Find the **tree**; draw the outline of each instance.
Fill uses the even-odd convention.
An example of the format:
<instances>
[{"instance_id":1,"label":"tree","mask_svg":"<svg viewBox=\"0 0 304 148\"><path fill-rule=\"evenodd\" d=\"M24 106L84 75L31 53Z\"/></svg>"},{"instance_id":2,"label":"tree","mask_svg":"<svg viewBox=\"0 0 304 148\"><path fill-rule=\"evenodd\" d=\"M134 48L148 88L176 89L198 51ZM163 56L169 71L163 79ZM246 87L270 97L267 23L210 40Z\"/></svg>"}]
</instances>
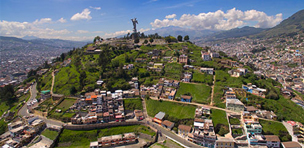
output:
<instances>
[{"instance_id":1,"label":"tree","mask_svg":"<svg viewBox=\"0 0 304 148\"><path fill-rule=\"evenodd\" d=\"M150 38L149 41L151 44L155 41L154 40L153 38Z\"/></svg>"},{"instance_id":2,"label":"tree","mask_svg":"<svg viewBox=\"0 0 304 148\"><path fill-rule=\"evenodd\" d=\"M76 86L72 86L70 89L70 94L72 94L73 95L77 93L77 91L75 87Z\"/></svg>"},{"instance_id":3,"label":"tree","mask_svg":"<svg viewBox=\"0 0 304 148\"><path fill-rule=\"evenodd\" d=\"M178 35L177 40L180 42L182 42L182 38L184 38L180 35Z\"/></svg>"},{"instance_id":4,"label":"tree","mask_svg":"<svg viewBox=\"0 0 304 148\"><path fill-rule=\"evenodd\" d=\"M85 71L82 71L80 74L79 78L79 82L82 89L85 85L85 80L87 76Z\"/></svg>"},{"instance_id":5,"label":"tree","mask_svg":"<svg viewBox=\"0 0 304 148\"><path fill-rule=\"evenodd\" d=\"M100 36L96 36L93 41L95 43L97 42L95 41L99 41L103 40Z\"/></svg>"},{"instance_id":6,"label":"tree","mask_svg":"<svg viewBox=\"0 0 304 148\"><path fill-rule=\"evenodd\" d=\"M14 87L11 85L6 85L2 88L0 88L0 100L1 102L5 102L10 105L14 102L16 101L15 92Z\"/></svg>"},{"instance_id":7,"label":"tree","mask_svg":"<svg viewBox=\"0 0 304 148\"><path fill-rule=\"evenodd\" d=\"M148 40L144 40L144 44L147 44L148 42Z\"/></svg>"},{"instance_id":8,"label":"tree","mask_svg":"<svg viewBox=\"0 0 304 148\"><path fill-rule=\"evenodd\" d=\"M187 34L184 38L185 41L189 41L189 36Z\"/></svg>"},{"instance_id":9,"label":"tree","mask_svg":"<svg viewBox=\"0 0 304 148\"><path fill-rule=\"evenodd\" d=\"M136 38L134 41L134 43L137 43L135 44L139 43L139 38Z\"/></svg>"}]
</instances>

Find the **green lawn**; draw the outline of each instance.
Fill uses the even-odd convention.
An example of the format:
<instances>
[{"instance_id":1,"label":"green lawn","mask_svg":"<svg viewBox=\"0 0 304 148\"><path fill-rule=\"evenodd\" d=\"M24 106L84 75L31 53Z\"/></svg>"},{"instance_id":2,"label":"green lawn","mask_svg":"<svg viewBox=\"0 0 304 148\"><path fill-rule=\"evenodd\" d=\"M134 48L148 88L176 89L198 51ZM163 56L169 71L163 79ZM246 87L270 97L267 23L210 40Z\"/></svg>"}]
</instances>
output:
<instances>
[{"instance_id":1,"label":"green lawn","mask_svg":"<svg viewBox=\"0 0 304 148\"><path fill-rule=\"evenodd\" d=\"M265 135L275 135L279 136L279 137L281 141L281 142L290 141L291 141L291 137L288 132L284 125L280 122L271 121L265 120L260 119L259 121L262 126L264 136Z\"/></svg>"},{"instance_id":2,"label":"green lawn","mask_svg":"<svg viewBox=\"0 0 304 148\"><path fill-rule=\"evenodd\" d=\"M1 119L0 122L0 135L4 133L5 133L5 132L7 129L7 123L3 120L5 119Z\"/></svg>"},{"instance_id":3,"label":"green lawn","mask_svg":"<svg viewBox=\"0 0 304 148\"><path fill-rule=\"evenodd\" d=\"M182 65L178 63L167 63L165 66L164 71L165 69L165 76L172 79L176 80L180 80L180 79L182 72Z\"/></svg>"},{"instance_id":4,"label":"green lawn","mask_svg":"<svg viewBox=\"0 0 304 148\"><path fill-rule=\"evenodd\" d=\"M190 81L200 83L205 83L209 85L212 85L213 81L213 75L206 74L199 72L201 71L195 70L193 74L193 79Z\"/></svg>"},{"instance_id":5,"label":"green lawn","mask_svg":"<svg viewBox=\"0 0 304 148\"><path fill-rule=\"evenodd\" d=\"M232 134L243 134L242 129L232 129Z\"/></svg>"},{"instance_id":6,"label":"green lawn","mask_svg":"<svg viewBox=\"0 0 304 148\"><path fill-rule=\"evenodd\" d=\"M56 140L55 139L58 134L58 132L56 131L50 130L46 128L41 134L46 137L52 140Z\"/></svg>"},{"instance_id":7,"label":"green lawn","mask_svg":"<svg viewBox=\"0 0 304 148\"><path fill-rule=\"evenodd\" d=\"M189 93L190 93L192 97L192 101L195 102L199 103L208 104L210 103L211 89L211 87L204 84L196 84L184 83L180 83L180 87L177 92L176 97L179 97L184 94Z\"/></svg>"},{"instance_id":8,"label":"green lawn","mask_svg":"<svg viewBox=\"0 0 304 148\"><path fill-rule=\"evenodd\" d=\"M49 113L49 117L52 118L59 120L61 120L65 122L70 121L70 118L74 116L76 114L73 112L67 112L67 111L69 108L70 107L76 102L76 99L70 98L65 98L64 101L63 101L54 109ZM56 109L60 109L61 111L60 113L56 112Z\"/></svg>"},{"instance_id":9,"label":"green lawn","mask_svg":"<svg viewBox=\"0 0 304 148\"><path fill-rule=\"evenodd\" d=\"M164 112L170 117L170 116L175 118L180 119L194 118L194 115L196 107L191 105L187 105L179 103L165 101L161 101L161 102L156 100L148 99L146 102L147 111L149 116L154 117L157 113L161 111Z\"/></svg>"},{"instance_id":10,"label":"green lawn","mask_svg":"<svg viewBox=\"0 0 304 148\"><path fill-rule=\"evenodd\" d=\"M133 125L131 126L125 126L113 127L104 129L100 129L85 131L76 131L64 129L58 140L57 147L64 147L75 148L73 147L81 148L85 148L89 147L90 142L97 141L97 138L99 138L103 136L106 136L120 134L131 132L140 132L151 135L155 135L156 134L152 130L145 126L141 125Z\"/></svg>"},{"instance_id":11,"label":"green lawn","mask_svg":"<svg viewBox=\"0 0 304 148\"><path fill-rule=\"evenodd\" d=\"M233 125L240 125L240 120L239 119L230 117L229 120L230 124Z\"/></svg>"},{"instance_id":12,"label":"green lawn","mask_svg":"<svg viewBox=\"0 0 304 148\"><path fill-rule=\"evenodd\" d=\"M229 126L226 116L226 112L221 110L213 109L212 110L211 109L212 113L212 115L211 113L213 123L215 128L215 132L221 135L223 135L229 132Z\"/></svg>"},{"instance_id":13,"label":"green lawn","mask_svg":"<svg viewBox=\"0 0 304 148\"><path fill-rule=\"evenodd\" d=\"M135 98L131 99L124 99L124 104L125 110L133 110L137 109L139 110L143 110L142 100L139 98Z\"/></svg>"}]
</instances>

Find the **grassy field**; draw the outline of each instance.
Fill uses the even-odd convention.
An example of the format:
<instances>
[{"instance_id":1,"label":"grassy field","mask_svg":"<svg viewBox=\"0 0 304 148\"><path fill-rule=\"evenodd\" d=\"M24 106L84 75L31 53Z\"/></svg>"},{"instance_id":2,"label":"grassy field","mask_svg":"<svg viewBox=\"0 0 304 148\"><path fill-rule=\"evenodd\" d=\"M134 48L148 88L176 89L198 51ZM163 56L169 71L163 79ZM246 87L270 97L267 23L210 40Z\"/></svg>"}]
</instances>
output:
<instances>
[{"instance_id":1,"label":"grassy field","mask_svg":"<svg viewBox=\"0 0 304 148\"><path fill-rule=\"evenodd\" d=\"M58 140L57 147L61 147L74 148L74 147L79 148L85 148L89 147L90 142L95 141L99 138L103 136L106 136L120 134L131 132L140 132L145 133L150 135L154 135L156 134L152 130L145 126L139 125L136 125L132 126L125 126L113 127L104 129L100 129L85 131L78 131L68 130L64 129Z\"/></svg>"},{"instance_id":2,"label":"grassy field","mask_svg":"<svg viewBox=\"0 0 304 148\"><path fill-rule=\"evenodd\" d=\"M193 74L193 79L190 81L200 83L205 83L209 85L212 85L213 81L213 76L214 75L204 74L197 70L195 70Z\"/></svg>"},{"instance_id":3,"label":"grassy field","mask_svg":"<svg viewBox=\"0 0 304 148\"><path fill-rule=\"evenodd\" d=\"M240 120L236 118L231 118L230 116L229 121L231 125L240 125Z\"/></svg>"},{"instance_id":4,"label":"grassy field","mask_svg":"<svg viewBox=\"0 0 304 148\"><path fill-rule=\"evenodd\" d=\"M242 129L232 129L232 134L243 134Z\"/></svg>"},{"instance_id":5,"label":"grassy field","mask_svg":"<svg viewBox=\"0 0 304 148\"><path fill-rule=\"evenodd\" d=\"M288 132L284 125L280 122L277 122L265 120L260 119L259 121L262 126L263 134L268 135L275 135L279 136L279 137L281 141L281 142L290 141L291 141L291 137Z\"/></svg>"},{"instance_id":6,"label":"grassy field","mask_svg":"<svg viewBox=\"0 0 304 148\"><path fill-rule=\"evenodd\" d=\"M68 95L70 95L70 91L69 91L72 86L76 87L74 88L79 88L80 86L79 82L79 78L80 74L76 71L76 67L73 65L70 66L59 69L61 70L56 74L55 79L54 89L54 93Z\"/></svg>"},{"instance_id":7,"label":"grassy field","mask_svg":"<svg viewBox=\"0 0 304 148\"><path fill-rule=\"evenodd\" d=\"M186 93L190 93L193 99L191 100L194 102L206 104L209 104L210 102L211 91L211 87L204 84L196 84L184 83L180 83L180 87L177 92L176 97L180 97L182 95Z\"/></svg>"},{"instance_id":8,"label":"grassy field","mask_svg":"<svg viewBox=\"0 0 304 148\"><path fill-rule=\"evenodd\" d=\"M168 115L176 118L179 119L194 118L195 109L196 107L189 105L182 104L178 103L165 101L160 101L149 99L147 101L146 99L147 111L149 116L154 117L157 113L161 111L166 113Z\"/></svg>"},{"instance_id":9,"label":"grassy field","mask_svg":"<svg viewBox=\"0 0 304 148\"><path fill-rule=\"evenodd\" d=\"M4 133L5 133L5 132L7 129L7 123L3 120L5 119L1 119L0 122L0 135Z\"/></svg>"},{"instance_id":10,"label":"grassy field","mask_svg":"<svg viewBox=\"0 0 304 148\"><path fill-rule=\"evenodd\" d=\"M41 79L41 90L50 90L51 89L52 81L52 72L50 71L46 73Z\"/></svg>"},{"instance_id":11,"label":"grassy field","mask_svg":"<svg viewBox=\"0 0 304 148\"><path fill-rule=\"evenodd\" d=\"M182 72L182 65L178 63L167 63L165 66L165 76L172 79L176 80L180 80L180 79Z\"/></svg>"},{"instance_id":12,"label":"grassy field","mask_svg":"<svg viewBox=\"0 0 304 148\"><path fill-rule=\"evenodd\" d=\"M55 139L58 134L58 132L56 131L50 130L46 128L41 134L46 137L52 140L56 140Z\"/></svg>"},{"instance_id":13,"label":"grassy field","mask_svg":"<svg viewBox=\"0 0 304 148\"><path fill-rule=\"evenodd\" d=\"M137 109L139 110L143 110L142 100L139 98L134 98L130 99L124 99L124 104L125 110L133 110Z\"/></svg>"},{"instance_id":14,"label":"grassy field","mask_svg":"<svg viewBox=\"0 0 304 148\"><path fill-rule=\"evenodd\" d=\"M211 112L212 110L212 120L215 128L215 132L221 135L223 135L229 132L229 126L226 116L226 112L221 110L212 109Z\"/></svg>"},{"instance_id":15,"label":"grassy field","mask_svg":"<svg viewBox=\"0 0 304 148\"><path fill-rule=\"evenodd\" d=\"M65 122L69 121L71 117L72 117L76 114L72 112L66 112L69 108L70 107L76 102L76 99L69 98L65 98L64 101L63 101L53 110L49 113L49 117L52 118L64 121ZM55 111L56 110L59 109L62 111L60 113Z\"/></svg>"}]
</instances>

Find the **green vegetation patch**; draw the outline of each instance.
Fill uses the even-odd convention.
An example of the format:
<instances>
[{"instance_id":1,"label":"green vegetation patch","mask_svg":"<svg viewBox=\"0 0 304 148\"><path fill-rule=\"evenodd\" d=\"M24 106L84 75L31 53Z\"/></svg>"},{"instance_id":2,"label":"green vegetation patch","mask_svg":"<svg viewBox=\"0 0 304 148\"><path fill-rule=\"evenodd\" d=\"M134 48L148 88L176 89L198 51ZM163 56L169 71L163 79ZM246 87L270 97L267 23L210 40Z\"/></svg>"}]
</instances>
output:
<instances>
[{"instance_id":1,"label":"green vegetation patch","mask_svg":"<svg viewBox=\"0 0 304 148\"><path fill-rule=\"evenodd\" d=\"M232 135L242 135L243 133L242 129L232 129Z\"/></svg>"},{"instance_id":2,"label":"green vegetation patch","mask_svg":"<svg viewBox=\"0 0 304 148\"><path fill-rule=\"evenodd\" d=\"M229 120L230 124L233 125L240 125L240 120L239 119L230 117Z\"/></svg>"},{"instance_id":3,"label":"green vegetation patch","mask_svg":"<svg viewBox=\"0 0 304 148\"><path fill-rule=\"evenodd\" d=\"M137 109L139 110L143 110L142 100L139 98L134 98L130 99L124 99L124 104L125 110L133 110Z\"/></svg>"},{"instance_id":4,"label":"green vegetation patch","mask_svg":"<svg viewBox=\"0 0 304 148\"><path fill-rule=\"evenodd\" d=\"M182 65L178 63L169 63L165 65L165 76L172 79L176 80L180 80L180 79L182 72Z\"/></svg>"},{"instance_id":5,"label":"green vegetation patch","mask_svg":"<svg viewBox=\"0 0 304 148\"><path fill-rule=\"evenodd\" d=\"M46 137L52 140L55 140L56 136L57 138L58 133L59 132L51 130L47 128L41 133L41 134Z\"/></svg>"},{"instance_id":6,"label":"green vegetation patch","mask_svg":"<svg viewBox=\"0 0 304 148\"><path fill-rule=\"evenodd\" d=\"M166 113L169 117L171 116L175 118L180 119L194 118L194 115L196 107L191 105L187 105L179 103L164 101L160 101L149 99L147 99L146 102L147 111L149 116L154 117L157 113L161 111Z\"/></svg>"},{"instance_id":7,"label":"green vegetation patch","mask_svg":"<svg viewBox=\"0 0 304 148\"><path fill-rule=\"evenodd\" d=\"M271 121L265 120L260 119L259 121L262 126L263 134L266 135L275 135L279 136L279 137L281 141L281 142L290 141L291 141L291 137L288 132L284 125L280 122Z\"/></svg>"},{"instance_id":8,"label":"green vegetation patch","mask_svg":"<svg viewBox=\"0 0 304 148\"><path fill-rule=\"evenodd\" d=\"M192 82L201 83L205 83L209 85L212 85L213 83L213 75L205 74L204 74L197 70L195 70L193 74L193 79L191 80Z\"/></svg>"},{"instance_id":9,"label":"green vegetation patch","mask_svg":"<svg viewBox=\"0 0 304 148\"><path fill-rule=\"evenodd\" d=\"M76 68L72 63L70 66L61 68L60 70L55 76L54 93L68 95L70 95L70 89L73 85L76 89L79 88L80 88L79 79L80 74L77 72Z\"/></svg>"},{"instance_id":10,"label":"green vegetation patch","mask_svg":"<svg viewBox=\"0 0 304 148\"><path fill-rule=\"evenodd\" d=\"M141 125L134 125L130 126L125 126L113 127L104 129L100 129L85 131L76 131L64 129L58 140L57 147L67 147L71 148L74 147L81 148L85 148L89 147L90 142L97 141L97 138L99 138L103 136L106 136L120 134L131 132L136 132L134 133L140 132L153 136L156 134L152 130L145 126Z\"/></svg>"},{"instance_id":11,"label":"green vegetation patch","mask_svg":"<svg viewBox=\"0 0 304 148\"><path fill-rule=\"evenodd\" d=\"M49 117L66 122L70 121L70 118L74 116L76 114L72 111L73 112L67 112L67 111L69 108L70 107L76 102L76 99L70 98L65 98L58 106L49 113ZM56 112L56 110L61 110L61 112Z\"/></svg>"},{"instance_id":12,"label":"green vegetation patch","mask_svg":"<svg viewBox=\"0 0 304 148\"><path fill-rule=\"evenodd\" d=\"M226 112L221 110L214 109L210 110L212 111L212 119L215 129L215 133L216 133L222 136L228 133L229 131L229 126L226 116Z\"/></svg>"},{"instance_id":13,"label":"green vegetation patch","mask_svg":"<svg viewBox=\"0 0 304 148\"><path fill-rule=\"evenodd\" d=\"M211 87L204 84L198 84L184 83L180 83L180 87L177 92L176 97L180 97L180 96L185 94L190 93L192 97L192 101L195 102L199 103L208 104L210 103L211 89Z\"/></svg>"}]
</instances>

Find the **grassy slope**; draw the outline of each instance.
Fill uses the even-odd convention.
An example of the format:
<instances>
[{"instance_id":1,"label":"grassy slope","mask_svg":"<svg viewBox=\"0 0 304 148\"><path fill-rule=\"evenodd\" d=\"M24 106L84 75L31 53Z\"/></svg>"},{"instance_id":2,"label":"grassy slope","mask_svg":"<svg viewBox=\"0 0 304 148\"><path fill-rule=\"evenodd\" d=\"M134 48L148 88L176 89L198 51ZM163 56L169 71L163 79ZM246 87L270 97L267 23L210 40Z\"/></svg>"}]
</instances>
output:
<instances>
[{"instance_id":1,"label":"grassy slope","mask_svg":"<svg viewBox=\"0 0 304 148\"><path fill-rule=\"evenodd\" d=\"M135 98L133 99L124 99L124 104L125 110L134 110L136 109L143 110L142 101L140 98Z\"/></svg>"},{"instance_id":2,"label":"grassy slope","mask_svg":"<svg viewBox=\"0 0 304 148\"><path fill-rule=\"evenodd\" d=\"M167 63L165 66L165 76L172 79L176 80L180 80L180 77L182 73L182 65L178 63Z\"/></svg>"},{"instance_id":3,"label":"grassy slope","mask_svg":"<svg viewBox=\"0 0 304 148\"><path fill-rule=\"evenodd\" d=\"M55 139L58 134L58 132L57 131L53 131L48 129L45 129L41 134L46 137L52 140L56 140Z\"/></svg>"},{"instance_id":4,"label":"grassy slope","mask_svg":"<svg viewBox=\"0 0 304 148\"><path fill-rule=\"evenodd\" d=\"M213 75L204 74L197 70L195 70L193 74L193 79L190 81L201 83L212 84L213 80Z\"/></svg>"},{"instance_id":5,"label":"grassy slope","mask_svg":"<svg viewBox=\"0 0 304 148\"><path fill-rule=\"evenodd\" d=\"M179 97L184 94L190 92L193 98L192 101L195 102L207 104L210 102L211 89L212 88L204 84L196 84L184 83L180 83L180 87L177 92L176 97Z\"/></svg>"},{"instance_id":6,"label":"grassy slope","mask_svg":"<svg viewBox=\"0 0 304 148\"><path fill-rule=\"evenodd\" d=\"M74 87L76 88L80 87L79 80L79 76L80 74L76 71L76 67L73 65L66 67L60 69L60 70L56 75L55 77L54 92L60 94L69 95L70 93L69 91L72 86L76 86Z\"/></svg>"},{"instance_id":7,"label":"grassy slope","mask_svg":"<svg viewBox=\"0 0 304 148\"><path fill-rule=\"evenodd\" d=\"M140 132L145 133L151 135L155 135L155 133L147 127L140 125L136 125L132 126L125 126L113 127L105 129L99 129L95 130L83 131L63 130L62 134L60 136L58 141L59 145L64 143L68 143L70 144L69 146L67 145L66 147L71 147L86 148L89 146L90 142L95 141L99 138L103 136L107 136L111 135L120 134L131 132Z\"/></svg>"},{"instance_id":8,"label":"grassy slope","mask_svg":"<svg viewBox=\"0 0 304 148\"><path fill-rule=\"evenodd\" d=\"M211 112L212 110L212 119L215 129L217 125L220 124L224 125L225 129L226 127L226 132L223 132L221 133L222 135L227 133L230 131L227 129L229 126L226 116L226 112L221 110L212 109ZM221 128L223 128L222 126ZM215 132L217 132L216 130Z\"/></svg>"},{"instance_id":9,"label":"grassy slope","mask_svg":"<svg viewBox=\"0 0 304 148\"><path fill-rule=\"evenodd\" d=\"M164 112L170 116L174 117L178 119L193 118L194 118L195 108L194 106L171 102L166 101L162 101L162 102L150 99L148 99L147 101L146 99L147 111L149 116L154 117L157 113L161 111Z\"/></svg>"},{"instance_id":10,"label":"grassy slope","mask_svg":"<svg viewBox=\"0 0 304 148\"><path fill-rule=\"evenodd\" d=\"M285 136L282 135L282 133L287 133L287 135L289 135L287 130L284 125L280 122L269 121L265 120L259 120L259 121L263 128L262 127L263 132L265 135L268 134L272 133L273 134L279 136L279 137L281 140L281 142L288 141L292 139L289 139Z\"/></svg>"}]
</instances>

